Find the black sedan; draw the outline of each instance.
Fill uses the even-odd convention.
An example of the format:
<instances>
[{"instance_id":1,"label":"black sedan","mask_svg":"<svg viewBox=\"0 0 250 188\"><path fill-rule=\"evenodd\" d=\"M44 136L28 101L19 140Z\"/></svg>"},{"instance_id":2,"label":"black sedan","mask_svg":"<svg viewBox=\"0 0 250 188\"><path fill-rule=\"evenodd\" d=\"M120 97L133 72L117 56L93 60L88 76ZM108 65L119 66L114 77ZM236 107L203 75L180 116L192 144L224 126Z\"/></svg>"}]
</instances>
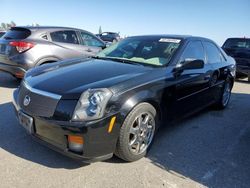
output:
<instances>
[{"instance_id":1,"label":"black sedan","mask_svg":"<svg viewBox=\"0 0 250 188\"><path fill-rule=\"evenodd\" d=\"M20 86L14 93L13 101L20 124L37 140L55 150L74 158L89 162L108 159L114 154L127 161L134 161L144 157L160 125L167 126L170 122L191 114L210 105L214 105L218 108L222 109L226 107L229 101L235 75L235 61L211 40L199 37L168 35L155 35L153 36L144 36L130 37L113 45L99 53L96 57L71 60L42 66L28 71Z\"/></svg>"}]
</instances>

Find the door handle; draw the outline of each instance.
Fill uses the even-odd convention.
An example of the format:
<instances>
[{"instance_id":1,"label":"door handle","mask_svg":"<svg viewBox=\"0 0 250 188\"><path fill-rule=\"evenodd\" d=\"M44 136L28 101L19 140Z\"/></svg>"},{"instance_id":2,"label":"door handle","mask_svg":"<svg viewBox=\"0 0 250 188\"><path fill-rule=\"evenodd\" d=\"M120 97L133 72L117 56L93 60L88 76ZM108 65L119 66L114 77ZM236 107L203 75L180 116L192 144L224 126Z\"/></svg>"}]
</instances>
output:
<instances>
[{"instance_id":1,"label":"door handle","mask_svg":"<svg viewBox=\"0 0 250 188\"><path fill-rule=\"evenodd\" d=\"M85 50L88 52L92 52L92 50L90 49Z\"/></svg>"}]
</instances>

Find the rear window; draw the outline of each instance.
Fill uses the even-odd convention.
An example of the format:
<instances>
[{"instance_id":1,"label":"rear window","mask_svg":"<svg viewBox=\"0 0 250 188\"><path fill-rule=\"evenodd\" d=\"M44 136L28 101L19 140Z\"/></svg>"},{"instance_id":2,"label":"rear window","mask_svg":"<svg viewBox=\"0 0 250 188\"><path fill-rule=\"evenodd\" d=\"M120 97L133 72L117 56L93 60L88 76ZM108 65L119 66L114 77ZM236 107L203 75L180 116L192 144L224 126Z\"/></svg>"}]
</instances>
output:
<instances>
[{"instance_id":1,"label":"rear window","mask_svg":"<svg viewBox=\"0 0 250 188\"><path fill-rule=\"evenodd\" d=\"M228 39L223 46L223 48L239 48L250 49L250 39L246 39L242 38L243 39Z\"/></svg>"},{"instance_id":2,"label":"rear window","mask_svg":"<svg viewBox=\"0 0 250 188\"><path fill-rule=\"evenodd\" d=\"M7 31L3 37L3 38L7 40L16 39L24 39L28 37L29 35L30 37L31 31L29 29L23 28L12 28L8 31Z\"/></svg>"}]
</instances>

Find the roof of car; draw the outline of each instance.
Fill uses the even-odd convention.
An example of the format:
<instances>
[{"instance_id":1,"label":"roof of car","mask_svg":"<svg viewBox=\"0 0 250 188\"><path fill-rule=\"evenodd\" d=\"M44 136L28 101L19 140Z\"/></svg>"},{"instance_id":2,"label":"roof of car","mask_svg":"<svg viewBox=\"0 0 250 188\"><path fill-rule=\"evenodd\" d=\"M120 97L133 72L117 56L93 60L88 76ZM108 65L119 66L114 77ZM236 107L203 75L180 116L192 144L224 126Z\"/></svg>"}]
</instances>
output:
<instances>
[{"instance_id":1,"label":"roof of car","mask_svg":"<svg viewBox=\"0 0 250 188\"><path fill-rule=\"evenodd\" d=\"M102 32L102 34L104 33L115 34L119 34L115 32Z\"/></svg>"},{"instance_id":2,"label":"roof of car","mask_svg":"<svg viewBox=\"0 0 250 188\"><path fill-rule=\"evenodd\" d=\"M227 40L230 39L234 39L232 40L237 39L244 39L242 40L246 39L250 39L250 38L244 37L233 37L231 38L227 38Z\"/></svg>"},{"instance_id":3,"label":"roof of car","mask_svg":"<svg viewBox=\"0 0 250 188\"><path fill-rule=\"evenodd\" d=\"M12 28L23 28L31 30L55 30L59 29L70 30L84 30L82 29L70 27L56 26L17 26Z\"/></svg>"},{"instance_id":4,"label":"roof of car","mask_svg":"<svg viewBox=\"0 0 250 188\"><path fill-rule=\"evenodd\" d=\"M196 39L207 40L211 40L203 37L196 36L186 35L181 35L165 34L158 34L156 35L148 35L132 36L127 38L131 38L135 37L144 38L168 38L183 39L181 40L188 39Z\"/></svg>"}]
</instances>

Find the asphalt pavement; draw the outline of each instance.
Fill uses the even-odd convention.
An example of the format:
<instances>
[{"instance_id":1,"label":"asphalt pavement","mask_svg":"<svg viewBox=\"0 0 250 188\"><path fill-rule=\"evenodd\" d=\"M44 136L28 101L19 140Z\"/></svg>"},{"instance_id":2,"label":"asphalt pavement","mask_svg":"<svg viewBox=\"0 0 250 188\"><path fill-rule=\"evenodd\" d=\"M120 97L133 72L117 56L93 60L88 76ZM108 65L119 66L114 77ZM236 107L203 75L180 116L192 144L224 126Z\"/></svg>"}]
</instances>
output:
<instances>
[{"instance_id":1,"label":"asphalt pavement","mask_svg":"<svg viewBox=\"0 0 250 188\"><path fill-rule=\"evenodd\" d=\"M32 139L19 124L14 114L13 108L11 103L13 90L20 84L16 79L5 73L0 72L0 188L13 187L85 187L120 187L118 188L126 187L135 188L146 187L164 187L177 188L188 187L249 188L250 186L250 83L243 80L236 82L234 87L229 107L222 111L218 111L211 108L202 111L171 126L166 126L159 131L151 149L146 157L138 161L131 163L127 163L115 157L107 161L88 164L83 164L68 158L49 149L32 140Z\"/></svg>"}]
</instances>

